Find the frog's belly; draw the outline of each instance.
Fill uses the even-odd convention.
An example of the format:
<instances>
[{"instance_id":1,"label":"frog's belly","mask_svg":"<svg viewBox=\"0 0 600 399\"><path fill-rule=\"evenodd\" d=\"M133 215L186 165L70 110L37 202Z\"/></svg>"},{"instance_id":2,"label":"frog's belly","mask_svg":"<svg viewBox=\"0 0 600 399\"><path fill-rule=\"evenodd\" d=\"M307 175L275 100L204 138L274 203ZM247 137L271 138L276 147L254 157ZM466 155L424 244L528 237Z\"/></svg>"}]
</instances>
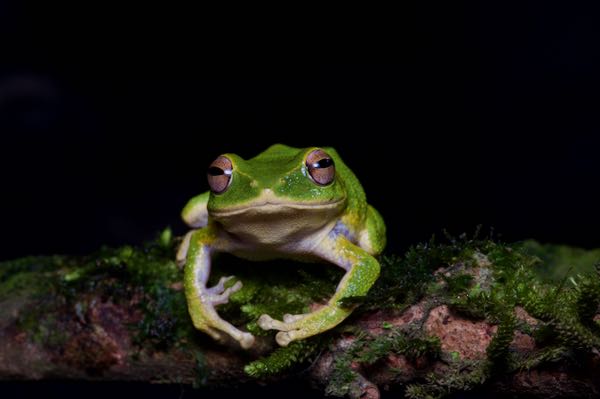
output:
<instances>
[{"instance_id":1,"label":"frog's belly","mask_svg":"<svg viewBox=\"0 0 600 399\"><path fill-rule=\"evenodd\" d=\"M297 257L293 254L302 254L311 250L335 225L336 218L331 219L332 215L325 211L299 212L297 208L277 206L273 208L271 213L265 206L258 209L249 209L242 214L238 214L233 217L220 217L216 220L237 244L236 249L233 253L239 256L255 259L266 259L280 257Z\"/></svg>"}]
</instances>

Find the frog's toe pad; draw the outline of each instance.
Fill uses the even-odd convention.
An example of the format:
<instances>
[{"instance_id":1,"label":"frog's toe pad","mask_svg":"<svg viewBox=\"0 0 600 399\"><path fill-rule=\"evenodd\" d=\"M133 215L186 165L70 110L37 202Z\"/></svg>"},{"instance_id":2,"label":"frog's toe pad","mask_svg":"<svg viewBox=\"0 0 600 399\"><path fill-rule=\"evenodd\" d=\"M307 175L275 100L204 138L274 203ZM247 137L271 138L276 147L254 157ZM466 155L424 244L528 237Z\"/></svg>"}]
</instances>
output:
<instances>
[{"instance_id":1,"label":"frog's toe pad","mask_svg":"<svg viewBox=\"0 0 600 399\"><path fill-rule=\"evenodd\" d=\"M243 333L241 337L238 341L239 341L240 345L243 349L247 349L253 346L254 342L255 342L255 338L252 334L248 333Z\"/></svg>"},{"instance_id":2,"label":"frog's toe pad","mask_svg":"<svg viewBox=\"0 0 600 399\"><path fill-rule=\"evenodd\" d=\"M282 331L276 334L276 341L279 345L284 347L288 345L293 339L290 335L290 334L291 333Z\"/></svg>"},{"instance_id":3,"label":"frog's toe pad","mask_svg":"<svg viewBox=\"0 0 600 399\"><path fill-rule=\"evenodd\" d=\"M269 316L270 315L264 314L259 317L257 323L261 329L266 330L274 329L274 322L277 321L273 319Z\"/></svg>"},{"instance_id":4,"label":"frog's toe pad","mask_svg":"<svg viewBox=\"0 0 600 399\"><path fill-rule=\"evenodd\" d=\"M287 346L290 342L303 339L315 334L311 334L309 329L299 328L298 329L294 329L286 331L282 331L276 334L276 342L281 346Z\"/></svg>"}]
</instances>

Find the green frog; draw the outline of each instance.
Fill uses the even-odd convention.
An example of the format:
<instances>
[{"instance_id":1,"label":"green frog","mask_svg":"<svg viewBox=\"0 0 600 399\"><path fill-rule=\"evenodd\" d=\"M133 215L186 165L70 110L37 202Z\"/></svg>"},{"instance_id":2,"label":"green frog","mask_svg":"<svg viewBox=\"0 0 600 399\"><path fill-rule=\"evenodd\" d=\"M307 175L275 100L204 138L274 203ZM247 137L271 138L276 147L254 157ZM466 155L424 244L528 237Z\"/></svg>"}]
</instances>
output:
<instances>
[{"instance_id":1,"label":"green frog","mask_svg":"<svg viewBox=\"0 0 600 399\"><path fill-rule=\"evenodd\" d=\"M214 287L207 287L213 253L223 252L254 261L283 258L312 262L328 262L341 267L345 272L333 295L324 306L305 314L286 314L281 321L264 314L257 322L261 329L279 331L276 335L276 342L282 346L329 330L349 316L356 306L341 300L365 296L380 274L380 265L375 256L383 250L386 242L385 227L382 217L367 201L363 188L354 174L344 163L334 148L325 147L295 148L277 143L248 161L234 154L223 154L216 158L208 168L207 177L210 190L191 199L182 211L182 218L193 229L184 238L177 254L178 264L185 265L184 284L189 312L195 327L218 340L225 334L238 341L242 348L250 348L255 340L253 335L237 328L218 315L215 306L226 303L230 295L243 287L240 281L226 288L226 284L233 276L221 278Z\"/></svg>"}]
</instances>

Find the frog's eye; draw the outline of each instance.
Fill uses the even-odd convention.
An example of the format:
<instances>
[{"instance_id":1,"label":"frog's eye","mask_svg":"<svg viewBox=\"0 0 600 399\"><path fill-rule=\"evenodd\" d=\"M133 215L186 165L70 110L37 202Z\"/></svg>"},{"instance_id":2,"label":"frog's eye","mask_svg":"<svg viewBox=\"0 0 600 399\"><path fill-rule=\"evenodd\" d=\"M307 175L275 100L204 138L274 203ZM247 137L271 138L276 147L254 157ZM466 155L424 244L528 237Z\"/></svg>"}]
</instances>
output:
<instances>
[{"instance_id":1,"label":"frog's eye","mask_svg":"<svg viewBox=\"0 0 600 399\"><path fill-rule=\"evenodd\" d=\"M314 182L320 185L327 185L334 181L335 173L335 167L333 159L324 151L320 149L317 149L308 154L306 161L306 166L310 176Z\"/></svg>"},{"instance_id":2,"label":"frog's eye","mask_svg":"<svg viewBox=\"0 0 600 399\"><path fill-rule=\"evenodd\" d=\"M227 190L231 181L232 175L232 164L231 160L224 156L220 156L212 162L208 169L207 173L207 177L208 181L211 191L218 194L223 192Z\"/></svg>"}]
</instances>

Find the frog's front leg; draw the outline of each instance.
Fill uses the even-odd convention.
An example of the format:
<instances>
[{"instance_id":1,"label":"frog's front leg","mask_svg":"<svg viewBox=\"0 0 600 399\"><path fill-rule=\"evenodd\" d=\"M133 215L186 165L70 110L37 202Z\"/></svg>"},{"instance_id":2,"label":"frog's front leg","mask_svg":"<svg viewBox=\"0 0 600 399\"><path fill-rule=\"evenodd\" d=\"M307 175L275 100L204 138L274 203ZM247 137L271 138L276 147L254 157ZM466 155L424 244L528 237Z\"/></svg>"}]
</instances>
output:
<instances>
[{"instance_id":1,"label":"frog's front leg","mask_svg":"<svg viewBox=\"0 0 600 399\"><path fill-rule=\"evenodd\" d=\"M196 328L210 335L215 339L220 340L222 331L240 343L243 348L250 348L254 342L254 337L249 333L241 331L226 321L220 318L215 309L216 305L227 303L230 294L239 290L242 286L241 281L225 290L224 283L232 277L222 278L216 286L211 288L206 287L210 272L211 262L211 253L218 249L224 250L215 230L212 226L207 227L193 232L190 236L186 259L184 283L189 313Z\"/></svg>"},{"instance_id":2,"label":"frog's front leg","mask_svg":"<svg viewBox=\"0 0 600 399\"><path fill-rule=\"evenodd\" d=\"M346 273L338 285L335 293L325 306L311 313L300 315L285 315L283 321L274 320L269 315L262 315L258 321L259 326L266 330L273 329L281 331L276 335L277 342L284 347L292 341L306 338L330 329L336 326L351 314L356 305L348 305L342 306L341 300L348 298L365 296L379 275L380 266L377 260L363 249L352 243L342 235L329 234L314 250L314 254L345 269Z\"/></svg>"}]
</instances>

